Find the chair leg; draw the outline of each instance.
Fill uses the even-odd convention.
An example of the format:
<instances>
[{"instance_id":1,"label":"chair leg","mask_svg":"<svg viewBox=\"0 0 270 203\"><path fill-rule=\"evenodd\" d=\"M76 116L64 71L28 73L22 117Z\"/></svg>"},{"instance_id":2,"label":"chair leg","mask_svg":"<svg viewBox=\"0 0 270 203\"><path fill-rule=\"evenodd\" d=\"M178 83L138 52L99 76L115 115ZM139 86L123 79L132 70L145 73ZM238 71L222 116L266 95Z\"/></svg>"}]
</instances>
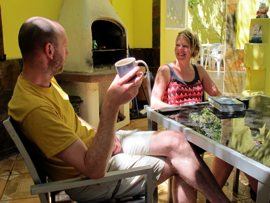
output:
<instances>
[{"instance_id":1,"label":"chair leg","mask_svg":"<svg viewBox=\"0 0 270 203\"><path fill-rule=\"evenodd\" d=\"M210 67L209 58L207 55L205 58L204 64L204 68L205 70L210 68L209 65Z\"/></svg>"},{"instance_id":2,"label":"chair leg","mask_svg":"<svg viewBox=\"0 0 270 203\"><path fill-rule=\"evenodd\" d=\"M158 129L158 124L155 122L149 119L148 120L148 130L151 131L157 131Z\"/></svg>"},{"instance_id":3,"label":"chair leg","mask_svg":"<svg viewBox=\"0 0 270 203\"><path fill-rule=\"evenodd\" d=\"M56 195L57 193L56 192L52 192L51 194L50 192L50 203L55 203L56 201Z\"/></svg>"},{"instance_id":4,"label":"chair leg","mask_svg":"<svg viewBox=\"0 0 270 203\"><path fill-rule=\"evenodd\" d=\"M140 115L139 110L137 97L135 97L132 101L132 108L130 114L131 112L131 117L134 118L139 118L139 113Z\"/></svg>"},{"instance_id":5,"label":"chair leg","mask_svg":"<svg viewBox=\"0 0 270 203\"><path fill-rule=\"evenodd\" d=\"M240 171L241 170L237 169L236 170L233 183L233 192L234 194L238 194L239 185L239 181Z\"/></svg>"},{"instance_id":6,"label":"chair leg","mask_svg":"<svg viewBox=\"0 0 270 203\"><path fill-rule=\"evenodd\" d=\"M173 203L172 186L173 188L173 177L172 177L168 179L169 183L168 181L168 203Z\"/></svg>"},{"instance_id":7,"label":"chair leg","mask_svg":"<svg viewBox=\"0 0 270 203\"><path fill-rule=\"evenodd\" d=\"M221 60L218 60L216 61L217 65L217 71L219 74L221 67Z\"/></svg>"},{"instance_id":8,"label":"chair leg","mask_svg":"<svg viewBox=\"0 0 270 203\"><path fill-rule=\"evenodd\" d=\"M156 187L153 194L153 202L156 203L158 202L158 187Z\"/></svg>"}]
</instances>

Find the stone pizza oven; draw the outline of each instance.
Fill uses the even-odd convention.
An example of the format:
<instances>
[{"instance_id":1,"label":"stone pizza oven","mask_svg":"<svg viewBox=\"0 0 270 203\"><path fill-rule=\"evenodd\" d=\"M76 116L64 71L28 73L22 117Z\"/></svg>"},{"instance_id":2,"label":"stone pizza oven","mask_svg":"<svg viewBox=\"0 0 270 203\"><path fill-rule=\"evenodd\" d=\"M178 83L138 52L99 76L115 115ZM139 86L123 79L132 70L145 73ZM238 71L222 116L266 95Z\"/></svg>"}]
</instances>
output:
<instances>
[{"instance_id":1,"label":"stone pizza oven","mask_svg":"<svg viewBox=\"0 0 270 203\"><path fill-rule=\"evenodd\" d=\"M64 0L62 8L59 18L59 22L63 25L66 30L68 38L68 45L69 55L67 58L65 65L65 71L85 73L90 73L97 69L110 69L117 60L127 57L128 53L127 38L126 30L111 4L108 0Z\"/></svg>"}]
</instances>

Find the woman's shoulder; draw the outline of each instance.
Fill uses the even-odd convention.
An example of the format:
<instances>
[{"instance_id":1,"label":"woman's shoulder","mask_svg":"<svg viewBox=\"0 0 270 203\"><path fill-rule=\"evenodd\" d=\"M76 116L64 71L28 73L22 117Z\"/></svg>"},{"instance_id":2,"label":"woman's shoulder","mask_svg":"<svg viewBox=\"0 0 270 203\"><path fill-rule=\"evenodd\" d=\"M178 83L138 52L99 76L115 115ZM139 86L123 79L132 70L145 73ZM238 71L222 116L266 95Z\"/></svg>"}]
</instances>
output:
<instances>
[{"instance_id":1,"label":"woman's shoulder","mask_svg":"<svg viewBox=\"0 0 270 203\"><path fill-rule=\"evenodd\" d=\"M161 74L165 74L169 72L170 72L170 68L168 64L163 64L165 65L161 65L158 70L158 72L163 73Z\"/></svg>"},{"instance_id":2,"label":"woman's shoulder","mask_svg":"<svg viewBox=\"0 0 270 203\"><path fill-rule=\"evenodd\" d=\"M198 71L202 71L204 68L199 64L192 64L194 68L198 70Z\"/></svg>"},{"instance_id":3,"label":"woman's shoulder","mask_svg":"<svg viewBox=\"0 0 270 203\"><path fill-rule=\"evenodd\" d=\"M162 65L158 68L156 76L157 80L167 81L168 80L169 82L170 76L170 69L167 64L163 64L165 65Z\"/></svg>"},{"instance_id":4,"label":"woman's shoulder","mask_svg":"<svg viewBox=\"0 0 270 203\"><path fill-rule=\"evenodd\" d=\"M200 80L202 80L205 74L207 74L206 70L200 65L198 63L197 65L193 65L194 69L196 69L198 73Z\"/></svg>"}]
</instances>

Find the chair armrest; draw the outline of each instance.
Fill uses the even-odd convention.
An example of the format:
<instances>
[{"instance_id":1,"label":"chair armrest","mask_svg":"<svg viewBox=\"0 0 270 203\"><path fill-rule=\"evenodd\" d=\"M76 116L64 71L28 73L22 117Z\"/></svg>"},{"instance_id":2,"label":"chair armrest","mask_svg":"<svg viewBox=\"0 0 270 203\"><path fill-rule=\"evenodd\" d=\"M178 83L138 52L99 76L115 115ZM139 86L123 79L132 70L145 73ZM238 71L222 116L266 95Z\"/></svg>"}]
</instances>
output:
<instances>
[{"instance_id":1,"label":"chair armrest","mask_svg":"<svg viewBox=\"0 0 270 203\"><path fill-rule=\"evenodd\" d=\"M153 174L153 170L151 166L144 166L142 167L138 167L125 170L111 171L107 173L106 174L103 178L95 179L90 179L85 177L83 178L75 178L58 181L55 181L31 186L31 194L33 195L37 194L53 192L58 191L86 186L98 184L115 180L119 180L124 178L131 177L144 174L146 175L148 180L146 181L151 181L152 183Z\"/></svg>"}]
</instances>

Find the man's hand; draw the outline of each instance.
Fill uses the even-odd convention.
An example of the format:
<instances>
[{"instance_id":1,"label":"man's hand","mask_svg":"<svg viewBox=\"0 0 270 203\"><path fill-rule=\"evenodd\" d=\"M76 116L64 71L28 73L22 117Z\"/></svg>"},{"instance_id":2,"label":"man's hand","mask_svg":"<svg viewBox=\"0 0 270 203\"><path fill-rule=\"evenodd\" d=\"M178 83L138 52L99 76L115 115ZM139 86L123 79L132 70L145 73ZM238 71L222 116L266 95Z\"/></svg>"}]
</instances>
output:
<instances>
[{"instance_id":1,"label":"man's hand","mask_svg":"<svg viewBox=\"0 0 270 203\"><path fill-rule=\"evenodd\" d=\"M122 77L120 78L117 74L107 91L106 98L109 102L110 100L111 105L119 106L126 103L132 99L138 94L139 88L141 86L143 78L143 73L138 66L132 69L132 70Z\"/></svg>"},{"instance_id":2,"label":"man's hand","mask_svg":"<svg viewBox=\"0 0 270 203\"><path fill-rule=\"evenodd\" d=\"M121 144L119 138L116 136L115 135L114 141L114 145L112 153L112 157L113 156L115 155L123 152Z\"/></svg>"}]
</instances>

